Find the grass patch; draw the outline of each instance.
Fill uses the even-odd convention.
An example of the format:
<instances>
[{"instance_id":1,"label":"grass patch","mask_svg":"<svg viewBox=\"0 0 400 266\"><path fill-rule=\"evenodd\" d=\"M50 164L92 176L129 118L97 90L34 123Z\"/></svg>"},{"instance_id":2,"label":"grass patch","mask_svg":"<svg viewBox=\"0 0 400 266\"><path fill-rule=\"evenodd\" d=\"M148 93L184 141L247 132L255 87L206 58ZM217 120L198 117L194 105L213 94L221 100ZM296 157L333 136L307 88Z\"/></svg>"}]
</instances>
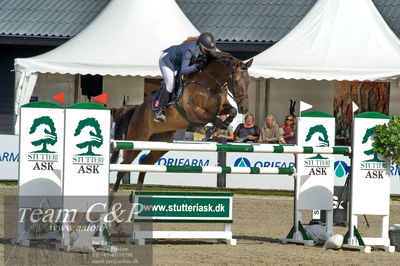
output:
<instances>
[{"instance_id":1,"label":"grass patch","mask_svg":"<svg viewBox=\"0 0 400 266\"><path fill-rule=\"evenodd\" d=\"M293 192L289 191L270 191L266 190L248 189L224 189L205 187L183 187L161 186L156 186L146 185L144 188L145 191L190 191L211 192L209 191L216 192L231 192L235 194L252 195L275 196L293 196ZM2 180L4 181L0 181L0 184L7 186L17 186L19 181L8 181ZM120 185L120 189L125 190L135 190L135 185ZM112 189L112 185L110 185L110 189ZM397 198L400 200L400 197Z\"/></svg>"},{"instance_id":2,"label":"grass patch","mask_svg":"<svg viewBox=\"0 0 400 266\"><path fill-rule=\"evenodd\" d=\"M8 186L16 186L18 185L18 181L8 181L2 180L4 181L0 181L0 184Z\"/></svg>"},{"instance_id":3,"label":"grass patch","mask_svg":"<svg viewBox=\"0 0 400 266\"><path fill-rule=\"evenodd\" d=\"M263 190L251 189L223 189L215 188L193 187L181 187L159 186L154 186L148 185L143 189L146 191L198 191L207 192L211 191L216 192L231 192L235 194L252 195L276 196L292 196L295 194L291 191L278 191L280 190L274 191ZM19 181L11 181L1 180L0 184L7 186L17 186ZM135 185L120 185L120 189L125 190L135 190ZM400 201L400 196L390 196L391 201ZM109 187L112 188L112 186Z\"/></svg>"},{"instance_id":4,"label":"grass patch","mask_svg":"<svg viewBox=\"0 0 400 266\"><path fill-rule=\"evenodd\" d=\"M400 201L400 196L390 196L390 199L393 201Z\"/></svg>"}]
</instances>

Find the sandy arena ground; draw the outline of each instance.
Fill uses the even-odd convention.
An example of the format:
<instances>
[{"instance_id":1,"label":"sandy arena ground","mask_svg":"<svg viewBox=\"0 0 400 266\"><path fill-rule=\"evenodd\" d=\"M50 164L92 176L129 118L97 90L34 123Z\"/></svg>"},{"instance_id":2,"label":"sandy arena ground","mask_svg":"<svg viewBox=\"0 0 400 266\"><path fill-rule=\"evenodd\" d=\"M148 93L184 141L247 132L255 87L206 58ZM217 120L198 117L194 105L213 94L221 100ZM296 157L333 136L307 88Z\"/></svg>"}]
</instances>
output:
<instances>
[{"instance_id":1,"label":"sandy arena ground","mask_svg":"<svg viewBox=\"0 0 400 266\"><path fill-rule=\"evenodd\" d=\"M320 247L307 247L300 245L283 245L279 241L286 236L292 225L293 199L289 197L262 196L234 195L234 214L233 233L238 242L238 246L232 246L216 243L216 241L157 241L152 244L153 250L153 265L160 265L400 265L400 252L391 253L380 251L373 251L368 254L346 250L325 250ZM36 264L31 259L31 264L40 265L73 265L65 259L60 261L60 258L65 258L67 252L55 251L41 252L38 256L42 256L41 264ZM221 230L223 225L197 224L188 225L178 224L157 224L154 229L185 229L189 230L216 229ZM379 230L376 217L367 216L371 227L367 229L365 221L361 216L359 228L363 236L378 236ZM9 244L10 239L4 237L4 211L3 207L0 211L1 253L0 264L4 264L4 247ZM400 223L400 202L392 201L391 205L390 224ZM16 195L17 187L0 185L0 195ZM335 227L335 233L344 233L348 229L341 227ZM128 228L119 228L117 232L128 235ZM118 195L128 195L129 191L119 191ZM73 252L74 257L85 256ZM0 198L0 206L4 206L2 197ZM304 215L305 219L309 220L310 215ZM16 247L20 251L28 248ZM8 265L12 265L8 259Z\"/></svg>"}]
</instances>

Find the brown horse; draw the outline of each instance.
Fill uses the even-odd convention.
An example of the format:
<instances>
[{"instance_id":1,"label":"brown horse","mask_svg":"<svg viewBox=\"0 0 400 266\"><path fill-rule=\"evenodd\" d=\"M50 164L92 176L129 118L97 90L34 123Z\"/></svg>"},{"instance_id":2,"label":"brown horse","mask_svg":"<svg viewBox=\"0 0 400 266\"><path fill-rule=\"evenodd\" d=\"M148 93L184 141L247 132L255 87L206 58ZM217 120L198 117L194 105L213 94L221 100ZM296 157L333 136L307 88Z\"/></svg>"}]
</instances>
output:
<instances>
[{"instance_id":1,"label":"brown horse","mask_svg":"<svg viewBox=\"0 0 400 266\"><path fill-rule=\"evenodd\" d=\"M120 139L142 141L160 141L171 142L176 131L180 129L185 129L189 127L199 127L212 122L216 128L227 128L237 114L236 109L229 104L227 97L229 92L238 106L238 111L242 114L247 112L249 103L247 93L250 80L247 70L252 65L252 59L246 63L244 63L227 53L215 52L211 52L208 57L208 63L205 69L201 71L193 73L183 77L184 87L182 95L179 99L176 104L168 106L166 110L166 123L158 123L153 120L154 116L151 99L146 101L141 105L130 108L125 108L121 110L116 118L115 139ZM167 151L151 151L142 161L143 164L155 164ZM122 164L130 164L137 156L142 151L125 150L123 156ZM144 182L145 172L140 172L138 179L136 189L141 190ZM122 178L126 174L123 172L118 172L116 182L114 186L114 191L117 191ZM118 156L119 151L114 151L110 162L114 164ZM228 118L224 122L216 117L220 114L227 114ZM129 120L130 120L127 130L125 128Z\"/></svg>"}]
</instances>

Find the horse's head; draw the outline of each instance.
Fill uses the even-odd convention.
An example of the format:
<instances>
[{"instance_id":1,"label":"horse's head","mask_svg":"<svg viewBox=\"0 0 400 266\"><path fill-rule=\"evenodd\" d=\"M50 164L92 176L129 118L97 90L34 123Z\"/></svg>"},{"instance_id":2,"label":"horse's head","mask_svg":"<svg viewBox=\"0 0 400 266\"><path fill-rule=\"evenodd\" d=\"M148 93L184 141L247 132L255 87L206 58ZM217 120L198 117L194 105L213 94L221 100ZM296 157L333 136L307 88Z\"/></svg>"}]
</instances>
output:
<instances>
[{"instance_id":1,"label":"horse's head","mask_svg":"<svg viewBox=\"0 0 400 266\"><path fill-rule=\"evenodd\" d=\"M238 112L242 114L247 113L249 104L248 95L248 89L250 82L250 77L248 73L248 68L252 65L253 59L252 59L245 63L237 59L233 65L232 72L231 76L228 82L228 88L238 106Z\"/></svg>"},{"instance_id":2,"label":"horse's head","mask_svg":"<svg viewBox=\"0 0 400 266\"><path fill-rule=\"evenodd\" d=\"M209 51L208 53L196 59L193 63L197 63L199 61L206 60L207 63L204 72L207 74L204 76L216 82L216 86L219 90L225 84L227 84L229 92L238 106L238 111L242 114L247 113L249 104L248 95L248 87L250 83L250 78L248 73L248 69L254 60L252 59L245 63L234 57L229 53L214 51Z\"/></svg>"}]
</instances>

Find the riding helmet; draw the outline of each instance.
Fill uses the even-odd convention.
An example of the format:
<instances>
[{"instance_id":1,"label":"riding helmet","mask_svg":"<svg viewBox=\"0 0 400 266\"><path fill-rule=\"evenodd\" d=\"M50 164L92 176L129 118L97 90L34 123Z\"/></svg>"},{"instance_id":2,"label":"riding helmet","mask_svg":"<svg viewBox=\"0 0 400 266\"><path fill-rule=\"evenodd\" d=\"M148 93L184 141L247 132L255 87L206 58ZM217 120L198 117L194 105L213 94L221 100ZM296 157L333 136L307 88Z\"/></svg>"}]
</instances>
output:
<instances>
[{"instance_id":1,"label":"riding helmet","mask_svg":"<svg viewBox=\"0 0 400 266\"><path fill-rule=\"evenodd\" d=\"M198 44L200 45L207 50L215 51L216 49L216 42L214 37L211 33L207 32L202 32L198 39Z\"/></svg>"}]
</instances>

